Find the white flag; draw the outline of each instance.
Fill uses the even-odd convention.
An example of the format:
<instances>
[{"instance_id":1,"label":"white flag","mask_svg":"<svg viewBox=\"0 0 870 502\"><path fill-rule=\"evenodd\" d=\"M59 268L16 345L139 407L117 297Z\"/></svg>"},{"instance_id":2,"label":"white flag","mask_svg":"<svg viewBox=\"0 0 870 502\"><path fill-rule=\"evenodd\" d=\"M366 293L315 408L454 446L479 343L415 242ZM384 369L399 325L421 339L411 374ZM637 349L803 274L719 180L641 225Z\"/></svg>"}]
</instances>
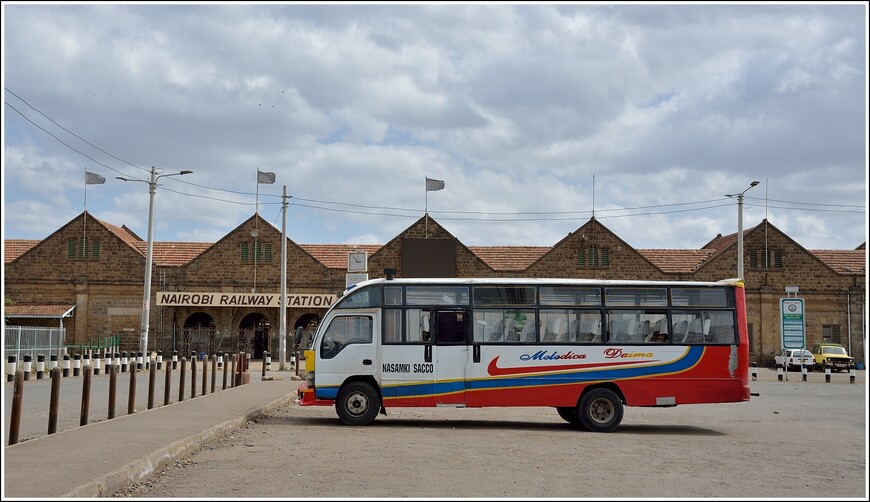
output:
<instances>
[{"instance_id":1,"label":"white flag","mask_svg":"<svg viewBox=\"0 0 870 502\"><path fill-rule=\"evenodd\" d=\"M85 181L86 185L91 184L104 184L106 180L104 177L96 173L85 171Z\"/></svg>"},{"instance_id":2,"label":"white flag","mask_svg":"<svg viewBox=\"0 0 870 502\"><path fill-rule=\"evenodd\" d=\"M426 181L426 191L437 191L443 189L445 186L445 182L441 180L429 179L427 176Z\"/></svg>"},{"instance_id":3,"label":"white flag","mask_svg":"<svg viewBox=\"0 0 870 502\"><path fill-rule=\"evenodd\" d=\"M272 184L276 181L276 177L274 172L262 172L257 169L257 183L268 184Z\"/></svg>"}]
</instances>

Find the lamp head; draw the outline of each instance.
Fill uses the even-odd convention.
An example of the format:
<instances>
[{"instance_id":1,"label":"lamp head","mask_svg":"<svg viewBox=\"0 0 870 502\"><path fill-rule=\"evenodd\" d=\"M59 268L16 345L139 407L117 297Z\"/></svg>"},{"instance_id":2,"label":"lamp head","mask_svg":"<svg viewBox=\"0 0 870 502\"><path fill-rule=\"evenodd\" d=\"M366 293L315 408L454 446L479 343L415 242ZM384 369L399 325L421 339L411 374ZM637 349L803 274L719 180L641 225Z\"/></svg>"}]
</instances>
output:
<instances>
[{"instance_id":1,"label":"lamp head","mask_svg":"<svg viewBox=\"0 0 870 502\"><path fill-rule=\"evenodd\" d=\"M757 181L753 181L750 183L750 187L752 187L757 186L760 182L756 180Z\"/></svg>"},{"instance_id":2,"label":"lamp head","mask_svg":"<svg viewBox=\"0 0 870 502\"><path fill-rule=\"evenodd\" d=\"M194 171L188 170L183 170L178 173L182 175L189 174L190 174ZM759 182L753 182L756 184Z\"/></svg>"}]
</instances>

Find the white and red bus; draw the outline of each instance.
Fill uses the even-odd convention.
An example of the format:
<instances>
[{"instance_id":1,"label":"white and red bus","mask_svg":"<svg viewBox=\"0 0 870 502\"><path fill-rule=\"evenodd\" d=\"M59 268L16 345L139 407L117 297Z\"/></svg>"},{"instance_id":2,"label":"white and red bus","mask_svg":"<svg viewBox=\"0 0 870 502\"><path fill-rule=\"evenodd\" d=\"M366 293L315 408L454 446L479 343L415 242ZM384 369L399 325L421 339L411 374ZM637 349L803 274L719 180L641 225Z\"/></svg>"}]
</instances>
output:
<instances>
[{"instance_id":1,"label":"white and red bus","mask_svg":"<svg viewBox=\"0 0 870 502\"><path fill-rule=\"evenodd\" d=\"M339 418L347 425L366 425L390 408L448 406L469 407L547 406L555 408L563 419L585 430L611 432L623 420L623 406L666 407L687 404L749 401L748 340L743 282L739 278L714 282L614 280L469 278L465 279L373 279L349 287L324 316L305 354L306 382L299 386L297 402L301 405L334 405Z\"/></svg>"}]
</instances>

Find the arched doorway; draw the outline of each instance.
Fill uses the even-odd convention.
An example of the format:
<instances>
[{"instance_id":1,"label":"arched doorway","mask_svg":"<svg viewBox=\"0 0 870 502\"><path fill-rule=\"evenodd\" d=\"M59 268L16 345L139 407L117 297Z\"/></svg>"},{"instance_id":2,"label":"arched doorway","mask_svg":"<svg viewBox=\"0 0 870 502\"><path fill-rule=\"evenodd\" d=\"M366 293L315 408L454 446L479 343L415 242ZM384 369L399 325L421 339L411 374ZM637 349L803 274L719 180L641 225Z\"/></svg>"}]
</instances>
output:
<instances>
[{"instance_id":1,"label":"arched doorway","mask_svg":"<svg viewBox=\"0 0 870 502\"><path fill-rule=\"evenodd\" d=\"M196 312L188 317L185 321L182 332L182 338L180 350L180 354L186 357L192 352L196 352L198 358L215 353L215 321L211 316L203 312Z\"/></svg>"},{"instance_id":2,"label":"arched doorway","mask_svg":"<svg viewBox=\"0 0 870 502\"><path fill-rule=\"evenodd\" d=\"M244 351L250 354L253 359L262 359L264 351L268 350L269 338L271 326L267 317L259 313L252 313L243 318L239 326L238 351Z\"/></svg>"}]
</instances>

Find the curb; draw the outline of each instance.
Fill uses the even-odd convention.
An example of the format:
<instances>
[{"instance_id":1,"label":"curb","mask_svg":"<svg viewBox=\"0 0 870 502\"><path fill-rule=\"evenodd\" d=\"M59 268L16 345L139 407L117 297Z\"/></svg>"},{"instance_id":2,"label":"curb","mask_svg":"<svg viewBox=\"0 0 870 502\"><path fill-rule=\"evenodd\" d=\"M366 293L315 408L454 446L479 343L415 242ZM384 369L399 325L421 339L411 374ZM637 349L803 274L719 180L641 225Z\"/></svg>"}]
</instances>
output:
<instances>
[{"instance_id":1,"label":"curb","mask_svg":"<svg viewBox=\"0 0 870 502\"><path fill-rule=\"evenodd\" d=\"M174 461L182 459L192 452L225 435L241 427L249 421L263 416L292 401L296 395L294 391L263 406L250 410L244 415L217 425L202 432L177 441L150 454L141 460L130 463L103 476L87 483L80 485L59 497L65 498L110 497L116 492L148 478Z\"/></svg>"}]
</instances>

